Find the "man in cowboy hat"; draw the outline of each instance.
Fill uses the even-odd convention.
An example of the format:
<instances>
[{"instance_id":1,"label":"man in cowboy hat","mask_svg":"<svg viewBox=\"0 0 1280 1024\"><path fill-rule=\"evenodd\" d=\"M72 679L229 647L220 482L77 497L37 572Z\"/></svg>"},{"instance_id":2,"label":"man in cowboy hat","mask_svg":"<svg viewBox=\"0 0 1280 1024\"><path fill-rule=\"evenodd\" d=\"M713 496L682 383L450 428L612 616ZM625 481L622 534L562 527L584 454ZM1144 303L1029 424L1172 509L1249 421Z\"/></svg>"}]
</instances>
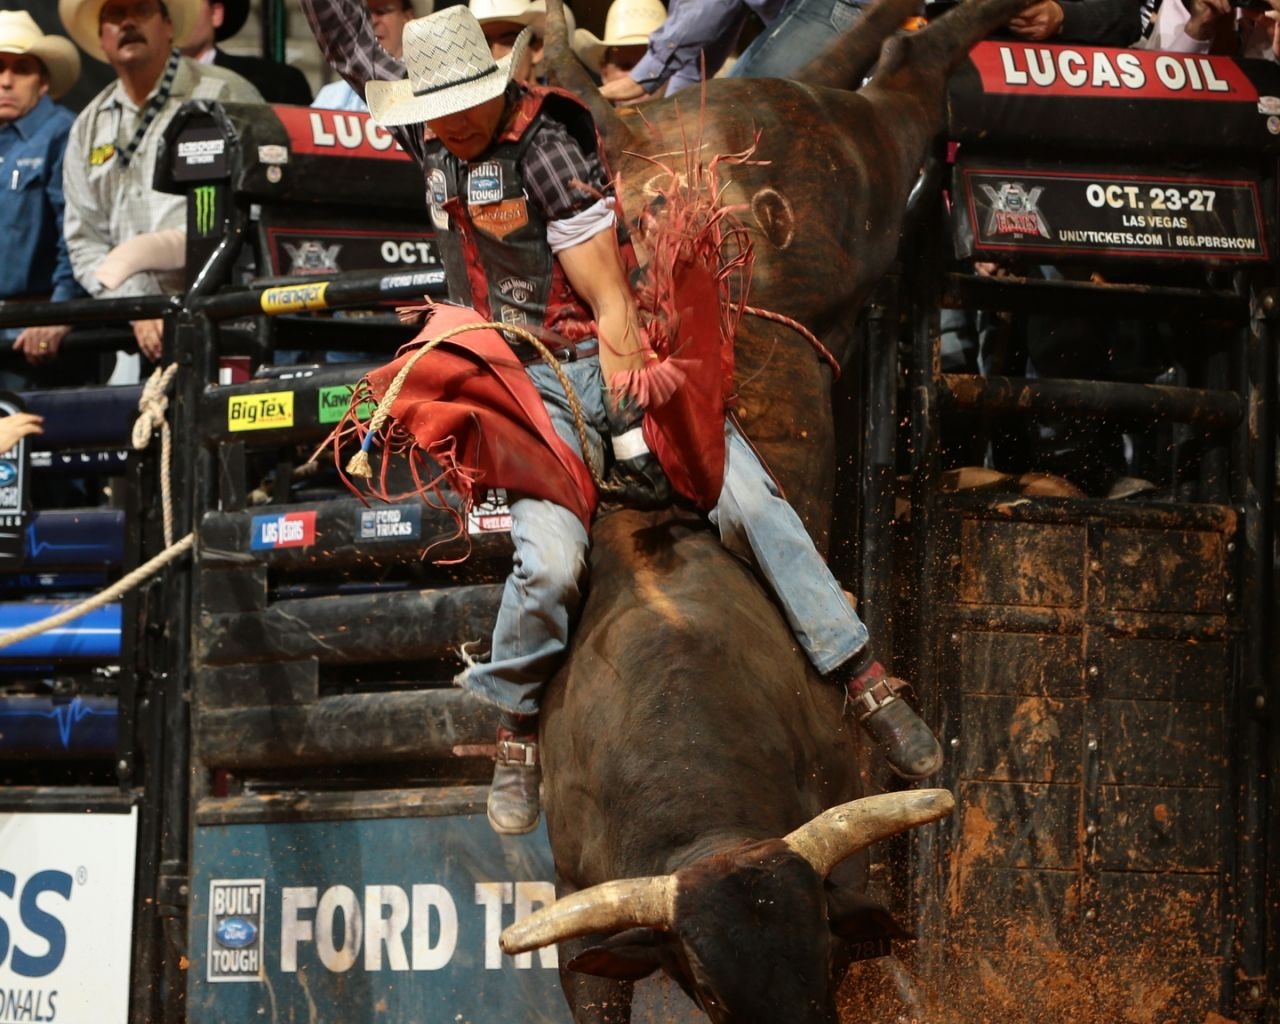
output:
<instances>
[{"instance_id":1,"label":"man in cowboy hat","mask_svg":"<svg viewBox=\"0 0 1280 1024\"><path fill-rule=\"evenodd\" d=\"M312 92L304 73L290 65L254 56L229 54L215 44L234 37L246 22L249 12L249 0L199 0L197 18L188 38L181 48L183 54L199 62L223 67L241 76L254 85L268 103L306 106L312 102Z\"/></svg>"},{"instance_id":2,"label":"man in cowboy hat","mask_svg":"<svg viewBox=\"0 0 1280 1024\"><path fill-rule=\"evenodd\" d=\"M637 403L616 399L613 386L620 377L646 370L653 356L639 337L640 318L628 278L630 247L621 242L610 181L589 114L575 98L553 89L526 86L513 78L528 37L522 32L508 56L494 60L475 16L454 6L407 26L403 65L369 44L371 34L355 0L300 0L325 57L367 98L371 114L424 169L429 213L453 302L472 306L487 320L528 327L554 350L559 367L547 366L524 341L513 345L559 436L590 464L603 465L606 449L613 455L612 480L657 506L670 501L670 486L644 440ZM867 632L798 518L736 427L726 423L723 487L710 515L726 545L751 556L769 583L815 668L846 690L862 724L881 745L892 770L909 779L936 773L943 757L936 739L899 693L906 684L890 678L871 654ZM497 616L488 661L471 660L455 682L501 709L496 761L488 802L489 823L501 834L519 834L535 828L540 814L537 718L541 693L567 648L570 627L580 604L590 542L584 520L557 501L528 497L508 486L515 556ZM558 369L572 387L590 451L583 452Z\"/></svg>"},{"instance_id":3,"label":"man in cowboy hat","mask_svg":"<svg viewBox=\"0 0 1280 1024\"><path fill-rule=\"evenodd\" d=\"M482 27L493 57L499 59L511 53L516 39L526 27L532 30L523 58L513 71L515 80L529 84L542 79L540 67L543 56L546 16L545 0L469 0L468 6ZM575 29L574 17L567 3L563 7L568 33L572 39Z\"/></svg>"},{"instance_id":4,"label":"man in cowboy hat","mask_svg":"<svg viewBox=\"0 0 1280 1024\"><path fill-rule=\"evenodd\" d=\"M64 152L74 115L54 102L73 86L80 73L80 56L70 41L60 36L44 35L27 12L0 11L0 186L0 230L6 258L0 264L0 302L30 299L61 301L82 295L74 276L64 240L62 175ZM29 327L24 330L8 329L1 334L33 367L32 372L0 371L0 386L18 390L51 382L37 369L54 361L65 332L49 327ZM91 377L94 367L87 359L74 366L59 364L57 380L62 383L83 383Z\"/></svg>"},{"instance_id":5,"label":"man in cowboy hat","mask_svg":"<svg viewBox=\"0 0 1280 1024\"><path fill-rule=\"evenodd\" d=\"M662 25L666 18L666 10L661 0L614 0L607 12L603 39L598 38L587 29L577 29L573 36L573 48L580 60L606 84L627 75L645 54L650 35Z\"/></svg>"},{"instance_id":6,"label":"man in cowboy hat","mask_svg":"<svg viewBox=\"0 0 1280 1024\"><path fill-rule=\"evenodd\" d=\"M178 52L198 17L198 0L59 0L59 15L69 35L88 55L111 65L118 78L87 105L73 124L65 158L64 187L66 202L65 235L76 278L91 295L102 298L174 293L182 291L186 213L184 198L154 191L152 181L158 146L168 123L183 103L193 99L262 103L260 93L241 77L217 66L199 64ZM163 353L162 321L141 319L132 325L140 353L155 362ZM137 358L118 360L116 382L138 379Z\"/></svg>"}]
</instances>

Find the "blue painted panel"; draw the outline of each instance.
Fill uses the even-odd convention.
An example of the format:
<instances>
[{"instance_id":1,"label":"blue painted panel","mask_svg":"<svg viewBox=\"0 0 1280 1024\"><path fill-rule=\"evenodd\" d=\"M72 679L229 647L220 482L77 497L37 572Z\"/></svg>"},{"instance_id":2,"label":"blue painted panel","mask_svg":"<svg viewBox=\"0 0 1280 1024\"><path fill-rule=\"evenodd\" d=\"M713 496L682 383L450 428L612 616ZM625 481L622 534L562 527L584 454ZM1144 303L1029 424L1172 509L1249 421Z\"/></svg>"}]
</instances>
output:
<instances>
[{"instance_id":1,"label":"blue painted panel","mask_svg":"<svg viewBox=\"0 0 1280 1024\"><path fill-rule=\"evenodd\" d=\"M521 914L553 898L551 858L544 827L526 837L498 837L482 815L345 821L197 826L194 836L188 1015L189 1024L226 1024L260 1020L377 1021L381 1024L420 1024L427 1021L509 1021L568 1024L571 1020L560 989L554 949L509 958L496 945L501 930Z\"/></svg>"},{"instance_id":2,"label":"blue painted panel","mask_svg":"<svg viewBox=\"0 0 1280 1024\"><path fill-rule=\"evenodd\" d=\"M121 604L107 604L60 626L0 649L0 658L7 662L61 660L110 660L119 656L121 635ZM75 602L49 602L0 602L0 633L18 629L71 608Z\"/></svg>"},{"instance_id":3,"label":"blue painted panel","mask_svg":"<svg viewBox=\"0 0 1280 1024\"><path fill-rule=\"evenodd\" d=\"M73 755L109 755L116 751L118 712L117 699L104 697L75 697L68 700L41 696L0 696L0 756Z\"/></svg>"}]
</instances>

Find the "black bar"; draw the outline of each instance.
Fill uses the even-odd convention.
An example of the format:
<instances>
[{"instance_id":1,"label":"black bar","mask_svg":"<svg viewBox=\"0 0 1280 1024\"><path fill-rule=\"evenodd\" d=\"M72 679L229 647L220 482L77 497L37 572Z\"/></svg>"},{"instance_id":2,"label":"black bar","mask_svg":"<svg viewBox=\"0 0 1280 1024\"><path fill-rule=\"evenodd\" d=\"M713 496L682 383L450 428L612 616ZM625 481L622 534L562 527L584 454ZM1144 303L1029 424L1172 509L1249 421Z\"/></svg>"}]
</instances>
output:
<instances>
[{"instance_id":1,"label":"black bar","mask_svg":"<svg viewBox=\"0 0 1280 1024\"><path fill-rule=\"evenodd\" d=\"M1213 430L1228 430L1238 425L1244 417L1245 403L1235 392L1172 387L1163 385L1119 383L1062 379L1031 379L960 374L942 374L939 398L945 408L1060 415L1070 413L1088 417L1144 423L1166 421L1194 424Z\"/></svg>"},{"instance_id":2,"label":"black bar","mask_svg":"<svg viewBox=\"0 0 1280 1024\"><path fill-rule=\"evenodd\" d=\"M196 756L207 766L238 770L356 762L371 763L407 760L452 759L455 746L491 742L498 715L496 708L453 686L417 692L349 694L324 698L308 705L247 708L230 711L196 711L194 722Z\"/></svg>"},{"instance_id":3,"label":"black bar","mask_svg":"<svg viewBox=\"0 0 1280 1024\"><path fill-rule=\"evenodd\" d=\"M79 299L56 302L0 303L0 328L13 327L113 322L124 322L142 319L158 319L182 306L181 296L141 296L129 298L97 299Z\"/></svg>"},{"instance_id":4,"label":"black bar","mask_svg":"<svg viewBox=\"0 0 1280 1024\"><path fill-rule=\"evenodd\" d=\"M1235 292L1203 288L1178 287L983 276L951 272L943 276L943 304L952 307L989 310L1005 310L1076 316L1125 316L1167 320L1189 316L1198 319L1223 319L1243 323L1249 318L1248 298Z\"/></svg>"}]
</instances>

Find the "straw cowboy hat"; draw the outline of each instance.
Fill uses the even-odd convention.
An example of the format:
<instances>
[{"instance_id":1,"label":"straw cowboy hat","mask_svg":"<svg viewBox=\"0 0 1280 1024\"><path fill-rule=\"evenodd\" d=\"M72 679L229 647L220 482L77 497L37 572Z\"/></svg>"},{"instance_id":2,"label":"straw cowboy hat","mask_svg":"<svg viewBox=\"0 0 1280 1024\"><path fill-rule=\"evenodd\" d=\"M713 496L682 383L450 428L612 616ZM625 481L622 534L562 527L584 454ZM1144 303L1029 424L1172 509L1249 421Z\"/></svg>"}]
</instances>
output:
<instances>
[{"instance_id":1,"label":"straw cowboy hat","mask_svg":"<svg viewBox=\"0 0 1280 1024\"><path fill-rule=\"evenodd\" d=\"M468 7L480 23L496 21L512 22L533 28L536 35L541 36L545 31L546 9L545 0L469 0ZM568 32L571 38L575 31L575 19L568 4L564 4L564 13Z\"/></svg>"},{"instance_id":2,"label":"straw cowboy hat","mask_svg":"<svg viewBox=\"0 0 1280 1024\"><path fill-rule=\"evenodd\" d=\"M81 66L79 53L68 39L55 35L45 35L27 11L0 11L0 52L14 54L28 54L40 60L47 71L49 95L54 99L60 98L71 88L79 77Z\"/></svg>"},{"instance_id":3,"label":"straw cowboy hat","mask_svg":"<svg viewBox=\"0 0 1280 1024\"><path fill-rule=\"evenodd\" d=\"M651 33L665 22L667 12L661 0L614 0L607 12L603 39L598 38L587 29L578 29L573 36L573 49L582 61L593 71L598 73L606 50L612 47L621 47L647 44Z\"/></svg>"},{"instance_id":4,"label":"straw cowboy hat","mask_svg":"<svg viewBox=\"0 0 1280 1024\"><path fill-rule=\"evenodd\" d=\"M524 56L530 36L529 28L521 32L511 53L495 62L479 22L467 7L453 6L424 18L413 20L403 30L403 56L409 78L393 82L373 81L366 83L366 98L372 118L383 126L414 124L441 118L475 107L503 93Z\"/></svg>"},{"instance_id":5,"label":"straw cowboy hat","mask_svg":"<svg viewBox=\"0 0 1280 1024\"><path fill-rule=\"evenodd\" d=\"M108 0L59 0L59 16L68 34L83 51L101 62L108 62L100 41L99 13ZM185 42L198 17L200 0L163 0L168 11L173 28L173 45L179 47Z\"/></svg>"}]
</instances>

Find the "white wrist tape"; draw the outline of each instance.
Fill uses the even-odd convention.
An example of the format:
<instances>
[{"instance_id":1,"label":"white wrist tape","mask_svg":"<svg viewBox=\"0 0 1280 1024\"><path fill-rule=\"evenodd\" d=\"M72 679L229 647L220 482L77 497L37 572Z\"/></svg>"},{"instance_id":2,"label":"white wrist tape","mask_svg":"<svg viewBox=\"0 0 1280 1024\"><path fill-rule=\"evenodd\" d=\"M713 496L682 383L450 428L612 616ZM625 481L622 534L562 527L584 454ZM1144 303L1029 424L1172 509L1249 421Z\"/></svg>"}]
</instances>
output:
<instances>
[{"instance_id":1,"label":"white wrist tape","mask_svg":"<svg viewBox=\"0 0 1280 1024\"><path fill-rule=\"evenodd\" d=\"M642 427L638 426L618 435L612 437L612 447L616 459L623 460L635 458L651 452L644 439Z\"/></svg>"}]
</instances>

